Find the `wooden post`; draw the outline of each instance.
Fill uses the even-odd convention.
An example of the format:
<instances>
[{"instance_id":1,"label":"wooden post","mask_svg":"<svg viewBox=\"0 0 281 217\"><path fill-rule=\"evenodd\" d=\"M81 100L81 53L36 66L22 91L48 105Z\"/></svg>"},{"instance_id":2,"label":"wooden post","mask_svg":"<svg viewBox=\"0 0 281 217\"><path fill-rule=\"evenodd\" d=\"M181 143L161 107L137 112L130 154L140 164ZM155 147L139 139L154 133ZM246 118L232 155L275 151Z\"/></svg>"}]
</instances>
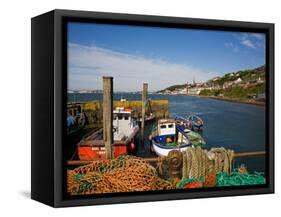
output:
<instances>
[{"instance_id":1,"label":"wooden post","mask_svg":"<svg viewBox=\"0 0 281 217\"><path fill-rule=\"evenodd\" d=\"M103 138L105 146L106 152L106 158L110 160L113 156L112 146L113 144L113 122L112 118L113 114L113 78L111 77L103 77Z\"/></svg>"},{"instance_id":2,"label":"wooden post","mask_svg":"<svg viewBox=\"0 0 281 217\"><path fill-rule=\"evenodd\" d=\"M183 155L180 151L176 150L173 150L169 152L168 156L168 160L169 174L170 178L176 178L181 179L182 177L182 171L183 159Z\"/></svg>"},{"instance_id":3,"label":"wooden post","mask_svg":"<svg viewBox=\"0 0 281 217\"><path fill-rule=\"evenodd\" d=\"M147 83L143 83L142 99L142 114L141 129L141 134L142 146L143 150L145 148L144 141L144 136L145 120L145 114L147 99L148 84Z\"/></svg>"}]
</instances>

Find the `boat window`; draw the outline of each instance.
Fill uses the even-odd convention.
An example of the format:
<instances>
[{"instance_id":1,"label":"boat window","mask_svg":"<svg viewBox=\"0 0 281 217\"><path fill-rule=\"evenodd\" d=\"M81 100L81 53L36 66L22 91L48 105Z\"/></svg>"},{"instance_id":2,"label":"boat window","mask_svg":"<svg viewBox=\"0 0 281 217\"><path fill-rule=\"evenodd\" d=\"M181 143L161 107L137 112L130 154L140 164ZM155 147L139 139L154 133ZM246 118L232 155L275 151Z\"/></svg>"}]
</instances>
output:
<instances>
[{"instance_id":1,"label":"boat window","mask_svg":"<svg viewBox=\"0 0 281 217\"><path fill-rule=\"evenodd\" d=\"M122 114L118 114L118 119L121 120L122 120L123 117Z\"/></svg>"},{"instance_id":2,"label":"boat window","mask_svg":"<svg viewBox=\"0 0 281 217\"><path fill-rule=\"evenodd\" d=\"M124 118L125 120L129 120L129 116L127 115L125 115Z\"/></svg>"},{"instance_id":3,"label":"boat window","mask_svg":"<svg viewBox=\"0 0 281 217\"><path fill-rule=\"evenodd\" d=\"M166 127L166 125L161 125L160 127L161 129L165 129Z\"/></svg>"},{"instance_id":4,"label":"boat window","mask_svg":"<svg viewBox=\"0 0 281 217\"><path fill-rule=\"evenodd\" d=\"M169 124L168 127L169 128L173 128L173 124Z\"/></svg>"},{"instance_id":5,"label":"boat window","mask_svg":"<svg viewBox=\"0 0 281 217\"><path fill-rule=\"evenodd\" d=\"M115 120L117 120L117 115L115 113L113 116L114 121Z\"/></svg>"}]
</instances>

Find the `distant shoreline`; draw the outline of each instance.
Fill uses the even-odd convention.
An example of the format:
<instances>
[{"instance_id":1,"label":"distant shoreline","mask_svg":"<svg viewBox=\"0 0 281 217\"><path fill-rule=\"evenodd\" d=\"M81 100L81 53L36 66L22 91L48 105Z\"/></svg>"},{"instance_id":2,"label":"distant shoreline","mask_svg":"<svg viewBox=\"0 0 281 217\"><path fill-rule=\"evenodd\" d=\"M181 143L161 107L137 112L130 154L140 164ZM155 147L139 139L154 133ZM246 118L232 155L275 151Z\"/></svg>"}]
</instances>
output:
<instances>
[{"instance_id":1,"label":"distant shoreline","mask_svg":"<svg viewBox=\"0 0 281 217\"><path fill-rule=\"evenodd\" d=\"M194 95L189 95L192 96L203 98L207 98L217 100L232 102L246 104L261 106L265 106L265 102L261 102L252 100L247 100L235 99L223 97L211 96Z\"/></svg>"},{"instance_id":2,"label":"distant shoreline","mask_svg":"<svg viewBox=\"0 0 281 217\"><path fill-rule=\"evenodd\" d=\"M224 97L212 96L197 95L175 94L165 94L153 93L149 93L148 95L152 94L153 95L161 95L166 96L164 95L175 96L189 96L203 98L218 100L223 101L238 103L254 105L259 106L265 106L265 102L261 102L252 100L245 100L229 98ZM130 93L130 92L123 93L119 92L121 93L114 93L117 94L131 94L135 95L135 94L139 95L141 93L133 93L135 92ZM85 94L83 93L73 93L76 94ZM96 94L102 94L100 93L93 93Z\"/></svg>"}]
</instances>

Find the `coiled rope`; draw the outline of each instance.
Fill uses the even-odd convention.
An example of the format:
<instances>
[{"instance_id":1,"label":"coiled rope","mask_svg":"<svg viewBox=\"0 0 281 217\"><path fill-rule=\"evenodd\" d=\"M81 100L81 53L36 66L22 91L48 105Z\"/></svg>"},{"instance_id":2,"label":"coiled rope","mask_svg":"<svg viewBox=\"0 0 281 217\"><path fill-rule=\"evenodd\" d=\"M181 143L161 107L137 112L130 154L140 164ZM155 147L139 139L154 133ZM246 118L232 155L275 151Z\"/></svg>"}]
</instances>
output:
<instances>
[{"instance_id":1,"label":"coiled rope","mask_svg":"<svg viewBox=\"0 0 281 217\"><path fill-rule=\"evenodd\" d=\"M211 173L217 174L220 172L224 172L228 174L232 171L232 165L234 154L234 150L228 150L224 148L213 148L209 151L206 150L199 147L194 148L190 147L183 153L183 168L182 170L183 178L198 178L207 176Z\"/></svg>"}]
</instances>

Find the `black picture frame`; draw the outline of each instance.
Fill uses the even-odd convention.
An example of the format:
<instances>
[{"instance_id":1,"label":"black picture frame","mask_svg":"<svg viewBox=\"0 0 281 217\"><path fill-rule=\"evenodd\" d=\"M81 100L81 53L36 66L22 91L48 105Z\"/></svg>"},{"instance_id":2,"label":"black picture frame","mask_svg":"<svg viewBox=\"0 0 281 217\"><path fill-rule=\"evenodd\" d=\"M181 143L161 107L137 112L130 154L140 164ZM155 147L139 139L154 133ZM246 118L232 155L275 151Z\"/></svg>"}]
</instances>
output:
<instances>
[{"instance_id":1,"label":"black picture frame","mask_svg":"<svg viewBox=\"0 0 281 217\"><path fill-rule=\"evenodd\" d=\"M107 204L152 201L199 198L230 196L259 194L274 193L274 24L270 23L263 23L217 20L141 15L79 11L63 10L54 10L42 15L32 18L31 41L32 61L31 65L32 77L32 100L31 111L32 115L31 172L31 198L54 207ZM157 26L173 28L186 28L231 31L256 32L266 33L266 69L267 73L266 112L266 135L267 141L266 158L267 160L266 171L267 184L259 186L253 186L247 187L200 190L153 192L117 194L107 194L95 197L91 197L69 198L65 196L65 172L64 168L66 160L63 155L65 136L65 129L66 87L66 77L67 73L66 60L66 40L67 36L66 25L67 21L91 22L148 26Z\"/></svg>"}]
</instances>

